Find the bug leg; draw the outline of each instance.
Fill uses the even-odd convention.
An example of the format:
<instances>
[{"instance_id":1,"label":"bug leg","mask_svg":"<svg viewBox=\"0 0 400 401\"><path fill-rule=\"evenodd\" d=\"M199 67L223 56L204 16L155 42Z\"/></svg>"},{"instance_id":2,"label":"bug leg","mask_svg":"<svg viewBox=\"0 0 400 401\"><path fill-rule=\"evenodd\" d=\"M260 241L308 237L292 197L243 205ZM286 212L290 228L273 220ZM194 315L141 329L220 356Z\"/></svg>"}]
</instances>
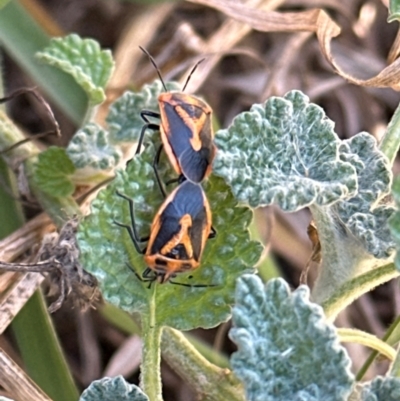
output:
<instances>
[{"instance_id":1,"label":"bug leg","mask_svg":"<svg viewBox=\"0 0 400 401\"><path fill-rule=\"evenodd\" d=\"M147 118L150 117L156 118L160 119L160 113L154 112L150 110L142 110L140 113L141 118L147 123L151 123L151 121ZM158 128L158 125L157 126Z\"/></svg>"},{"instance_id":2,"label":"bug leg","mask_svg":"<svg viewBox=\"0 0 400 401\"><path fill-rule=\"evenodd\" d=\"M151 130L155 131L159 130L159 125L153 123L147 122L148 123L144 124L141 130L137 147L135 154L136 155L140 153L145 133L147 129L151 129Z\"/></svg>"},{"instance_id":3,"label":"bug leg","mask_svg":"<svg viewBox=\"0 0 400 401\"><path fill-rule=\"evenodd\" d=\"M179 185L185 181L186 181L186 178L182 173L179 177L168 180L168 181L164 184L168 186L169 185L174 183L178 183L178 185Z\"/></svg>"},{"instance_id":4,"label":"bug leg","mask_svg":"<svg viewBox=\"0 0 400 401\"><path fill-rule=\"evenodd\" d=\"M137 252L143 254L146 252L146 247L143 249L140 248L139 243L143 243L149 239L149 237L139 237L136 227L135 219L134 214L134 204L133 200L120 192L116 191L116 195L128 201L131 221L131 225L126 224L118 222L114 220L114 223L119 226L125 228L128 232Z\"/></svg>"},{"instance_id":5,"label":"bug leg","mask_svg":"<svg viewBox=\"0 0 400 401\"><path fill-rule=\"evenodd\" d=\"M151 285L155 280L157 278L153 277L147 277L147 274L145 278L145 272L146 274L147 270L151 270L148 268L146 269L143 274L143 278L140 276L128 262L126 262L126 266L133 272L138 279L140 281L144 283L148 282L149 283L148 288L150 289L151 287Z\"/></svg>"},{"instance_id":6,"label":"bug leg","mask_svg":"<svg viewBox=\"0 0 400 401\"><path fill-rule=\"evenodd\" d=\"M165 199L166 197L166 192L163 185L159 174L159 169L158 171L159 166L160 156L163 149L163 145L161 144L158 149L154 158L153 163L153 168L156 178L157 183L161 193L162 194Z\"/></svg>"},{"instance_id":7,"label":"bug leg","mask_svg":"<svg viewBox=\"0 0 400 401\"><path fill-rule=\"evenodd\" d=\"M211 239L216 237L217 233L214 227L212 226L211 225L211 230L209 234L208 238Z\"/></svg>"},{"instance_id":8,"label":"bug leg","mask_svg":"<svg viewBox=\"0 0 400 401\"><path fill-rule=\"evenodd\" d=\"M160 115L159 113L148 110L142 110L140 113L141 118L145 121L146 124L144 124L141 130L135 155L139 153L140 153L141 148L146 130L149 129L154 131L158 131L159 129L159 125L151 122L148 117L152 117L160 119Z\"/></svg>"},{"instance_id":9,"label":"bug leg","mask_svg":"<svg viewBox=\"0 0 400 401\"><path fill-rule=\"evenodd\" d=\"M154 273L148 266L144 271L142 275L143 278L142 279L143 282L149 282L148 289L150 289L153 282L154 282L157 280L157 276L155 274L153 277L149 277L150 274Z\"/></svg>"},{"instance_id":10,"label":"bug leg","mask_svg":"<svg viewBox=\"0 0 400 401\"><path fill-rule=\"evenodd\" d=\"M215 287L218 285L208 284L190 284L177 282L169 280L169 284L170 283L174 285L185 286L183 287L199 288Z\"/></svg>"}]
</instances>

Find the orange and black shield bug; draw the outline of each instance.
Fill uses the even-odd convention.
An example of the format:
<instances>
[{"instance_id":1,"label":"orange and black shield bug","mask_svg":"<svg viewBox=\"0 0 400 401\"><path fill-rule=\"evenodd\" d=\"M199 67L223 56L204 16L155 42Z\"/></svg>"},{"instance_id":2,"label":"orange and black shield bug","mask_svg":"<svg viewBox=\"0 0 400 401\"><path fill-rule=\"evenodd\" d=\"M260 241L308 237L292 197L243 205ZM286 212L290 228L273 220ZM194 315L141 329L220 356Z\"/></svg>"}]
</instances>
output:
<instances>
[{"instance_id":1,"label":"orange and black shield bug","mask_svg":"<svg viewBox=\"0 0 400 401\"><path fill-rule=\"evenodd\" d=\"M201 61L194 66L181 92L168 92L160 71L151 55L144 48L139 48L147 55L154 66L165 90L158 98L160 113L146 110L141 110L141 116L146 123L141 130L136 153L140 152L146 129L159 130L161 134L162 144L173 167L180 177L180 181L186 179L195 183L199 183L211 173L211 167L216 151L212 126L212 109L207 103L195 96L183 93L191 76ZM150 122L149 117L160 118L160 125Z\"/></svg>"},{"instance_id":2,"label":"orange and black shield bug","mask_svg":"<svg viewBox=\"0 0 400 401\"><path fill-rule=\"evenodd\" d=\"M147 267L142 276L145 281L157 281L164 284L179 273L192 271L199 267L200 261L207 239L216 235L211 226L211 212L209 203L201 186L185 180L165 199L152 222L150 236L140 238L136 229L133 200L125 195L117 192L118 196L128 201L131 221L130 225L114 221L118 226L126 228L138 253L143 254ZM208 287L208 285L191 285L172 282L176 284L198 287ZM148 241L146 248L141 248L141 243Z\"/></svg>"}]
</instances>

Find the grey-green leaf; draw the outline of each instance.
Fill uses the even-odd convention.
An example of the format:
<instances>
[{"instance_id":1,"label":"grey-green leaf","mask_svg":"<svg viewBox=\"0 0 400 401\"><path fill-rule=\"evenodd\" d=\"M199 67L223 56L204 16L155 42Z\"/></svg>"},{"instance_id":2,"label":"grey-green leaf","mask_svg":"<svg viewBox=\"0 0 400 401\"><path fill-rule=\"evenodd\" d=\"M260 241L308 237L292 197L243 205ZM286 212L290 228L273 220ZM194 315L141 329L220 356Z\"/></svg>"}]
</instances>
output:
<instances>
[{"instance_id":1,"label":"grey-green leaf","mask_svg":"<svg viewBox=\"0 0 400 401\"><path fill-rule=\"evenodd\" d=\"M361 133L341 143L340 147L341 159L350 163L356 168L358 179L358 193L353 197L339 202L332 206L332 212L338 215L355 237L359 239L368 252L378 258L387 258L393 253L395 245L389 231L388 220L395 211L394 207L385 199L390 193L392 178L391 168L388 159L379 151L375 139L367 133Z\"/></svg>"},{"instance_id":2,"label":"grey-green leaf","mask_svg":"<svg viewBox=\"0 0 400 401\"><path fill-rule=\"evenodd\" d=\"M36 57L41 61L58 68L71 75L87 94L91 105L99 104L105 100L105 94L104 89L114 69L114 62L110 51L101 49L99 43L92 39L82 39L78 34L71 34L64 37L51 39L49 46L45 48L42 52L37 53Z\"/></svg>"},{"instance_id":3,"label":"grey-green leaf","mask_svg":"<svg viewBox=\"0 0 400 401\"><path fill-rule=\"evenodd\" d=\"M148 397L136 386L128 383L122 376L118 376L114 378L107 377L94 381L90 385L82 394L79 401L149 401Z\"/></svg>"},{"instance_id":4,"label":"grey-green leaf","mask_svg":"<svg viewBox=\"0 0 400 401\"><path fill-rule=\"evenodd\" d=\"M74 136L70 142L66 150L68 155L76 167L80 169L89 167L95 170L111 170L115 168L121 159L122 155L121 151L113 145L109 144L109 135L107 131L96 123L89 123L79 130Z\"/></svg>"},{"instance_id":5,"label":"grey-green leaf","mask_svg":"<svg viewBox=\"0 0 400 401\"><path fill-rule=\"evenodd\" d=\"M395 261L396 268L400 271L400 251L399 253L400 247L400 210L399 212L400 204L400 176L397 176L394 181L392 189L393 196L396 202L397 210L392 216L389 222L390 232L391 230L392 237L395 242L397 250Z\"/></svg>"},{"instance_id":6,"label":"grey-green leaf","mask_svg":"<svg viewBox=\"0 0 400 401\"><path fill-rule=\"evenodd\" d=\"M245 386L248 401L298 401L302 400L313 401L345 401L350 393L354 378L350 372L350 361L344 349L339 344L334 327L326 322L321 307L309 301L309 289L302 285L292 293L284 279L272 279L264 286L259 277L246 275L238 280L236 291L236 302L233 311L233 327L230 332L230 336L237 345L239 350L231 357L231 364L235 373Z\"/></svg>"},{"instance_id":7,"label":"grey-green leaf","mask_svg":"<svg viewBox=\"0 0 400 401\"><path fill-rule=\"evenodd\" d=\"M114 221L130 224L128 203L116 195L117 190L133 199L135 215L139 236L149 236L150 225L163 200L154 178L152 163L155 154L154 145L150 143L141 155L131 160L126 171L118 171L116 178L98 197L92 204L92 213L79 226L78 241L81 252L81 260L84 267L97 277L106 300L130 312L150 313L150 307L155 308L156 319L155 324L168 326L187 331L196 327L213 327L228 319L230 315L236 278L241 274L251 272L263 249L259 243L250 240L248 229L253 214L248 208L239 206L222 179L212 176L205 185L205 191L209 199L213 216L213 225L217 232L216 237L208 240L202 259L201 266L192 272L179 274L173 281L190 285L209 285L213 287L185 287L168 282L163 284L154 283L151 288L139 279L145 268L143 256L136 251L126 229L117 226ZM166 180L170 179L173 175L165 156L161 161L160 175ZM136 274L129 269L128 264L135 270Z\"/></svg>"},{"instance_id":8,"label":"grey-green leaf","mask_svg":"<svg viewBox=\"0 0 400 401\"><path fill-rule=\"evenodd\" d=\"M333 122L327 118L324 112L319 106L309 103L309 99L302 92L294 90L282 97L272 97L263 104L253 105L250 111L239 114L228 129L218 131L216 135L217 154L214 164L215 173L224 178L231 187L236 199L255 207L272 204L276 204L286 211L294 211L313 204L324 206L332 204L355 193L357 189L357 181L354 167L338 158L340 141L333 129Z\"/></svg>"},{"instance_id":9,"label":"grey-green leaf","mask_svg":"<svg viewBox=\"0 0 400 401\"><path fill-rule=\"evenodd\" d=\"M367 383L362 386L361 395L361 401L396 401L400 400L400 379L392 377L377 377L371 382Z\"/></svg>"},{"instance_id":10,"label":"grey-green leaf","mask_svg":"<svg viewBox=\"0 0 400 401\"><path fill-rule=\"evenodd\" d=\"M114 143L129 142L137 142L144 122L140 115L141 110L148 110L159 113L159 106L157 100L160 93L165 91L160 81L156 80L152 84L144 85L140 92L135 92L127 91L110 106L109 113L106 119L111 139ZM175 82L170 82L166 84L168 90L180 90L180 85ZM151 130L147 130L147 135L151 134Z\"/></svg>"}]
</instances>

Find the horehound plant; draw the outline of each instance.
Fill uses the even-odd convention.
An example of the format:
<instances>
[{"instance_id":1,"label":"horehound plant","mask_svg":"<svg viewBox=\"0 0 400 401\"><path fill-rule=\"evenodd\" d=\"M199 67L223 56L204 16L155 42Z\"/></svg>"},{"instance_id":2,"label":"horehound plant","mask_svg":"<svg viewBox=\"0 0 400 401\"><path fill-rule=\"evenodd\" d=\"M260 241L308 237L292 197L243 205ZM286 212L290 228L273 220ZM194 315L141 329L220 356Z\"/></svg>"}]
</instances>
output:
<instances>
[{"instance_id":1,"label":"horehound plant","mask_svg":"<svg viewBox=\"0 0 400 401\"><path fill-rule=\"evenodd\" d=\"M394 262L395 246L387 223L391 217L393 233L400 229L390 195L392 178L391 165L398 148L396 113L380 146L369 133L362 132L347 140L339 139L323 110L299 91L292 91L281 97L272 97L236 117L229 128L217 131L215 140L218 150L211 177L204 185L212 210L217 237L208 241L200 269L176 277L181 283L211 285L202 287L175 286L170 283L148 285L139 279L145 267L142 255L137 253L127 233L113 222L130 222L128 208L116 191L133 198L138 229L141 236L148 235L152 219L163 200L155 181L152 162L160 140L158 133L147 133L144 151L124 166L143 124L139 114L142 109L157 110L157 97L163 88L158 80L137 92L127 91L111 105L104 127L93 123L94 107L104 100L104 88L113 66L110 53L101 51L95 42L72 35L55 40L37 56L42 60L72 75L88 94L90 107L84 122L66 149L51 147L28 161L29 180L43 204L57 201L68 206L63 217L80 212L71 197L77 184L96 184L107 178L115 177L91 204L91 213L82 219L77 235L82 267L96 276L105 300L129 313L140 322L143 342L140 389L120 377L97 380L82 394L81 400L162 400L160 357L163 351L178 372L206 399L219 400L397 400L400 396L397 353L392 347L373 336L356 330L336 330L332 323L336 315L355 299L378 285L398 276ZM248 227L252 219L252 209L272 204L289 213L307 207L313 216L320 239L322 261L318 278L312 291L303 285L292 292L283 279L274 279L265 284L256 276L254 267L262 251L262 245L250 239ZM199 354L177 330L185 331L199 327L210 328L228 320L233 315L233 324L230 335L239 348L231 359L231 370L216 367ZM339 340L356 342L370 346L394 361L388 375L359 385L350 372L350 361ZM6 147L18 138L3 114L0 123L2 146ZM166 159L161 158L160 174L167 181L174 176ZM168 83L171 90L180 88L176 83Z\"/></svg>"}]
</instances>

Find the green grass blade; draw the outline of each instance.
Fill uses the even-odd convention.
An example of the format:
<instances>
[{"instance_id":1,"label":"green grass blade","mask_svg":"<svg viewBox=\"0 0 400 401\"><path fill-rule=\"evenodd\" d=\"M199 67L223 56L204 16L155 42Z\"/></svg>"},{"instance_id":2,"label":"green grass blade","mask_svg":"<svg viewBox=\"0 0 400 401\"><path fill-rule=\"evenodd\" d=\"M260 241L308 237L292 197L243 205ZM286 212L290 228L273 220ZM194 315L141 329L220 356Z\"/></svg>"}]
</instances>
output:
<instances>
[{"instance_id":1,"label":"green grass blade","mask_svg":"<svg viewBox=\"0 0 400 401\"><path fill-rule=\"evenodd\" d=\"M63 112L69 116L77 125L83 120L87 106L87 97L83 91L72 77L59 70L45 65L41 65L34 57L36 52L43 50L44 47L48 45L50 39L42 29L17 1L11 1L0 10L0 43L6 51L33 80L47 93Z\"/></svg>"},{"instance_id":2,"label":"green grass blade","mask_svg":"<svg viewBox=\"0 0 400 401\"><path fill-rule=\"evenodd\" d=\"M78 400L79 395L65 360L59 343L46 308L41 292L37 291L15 318L12 324L19 348L21 352L25 365L30 376L54 401L71 401Z\"/></svg>"}]
</instances>

